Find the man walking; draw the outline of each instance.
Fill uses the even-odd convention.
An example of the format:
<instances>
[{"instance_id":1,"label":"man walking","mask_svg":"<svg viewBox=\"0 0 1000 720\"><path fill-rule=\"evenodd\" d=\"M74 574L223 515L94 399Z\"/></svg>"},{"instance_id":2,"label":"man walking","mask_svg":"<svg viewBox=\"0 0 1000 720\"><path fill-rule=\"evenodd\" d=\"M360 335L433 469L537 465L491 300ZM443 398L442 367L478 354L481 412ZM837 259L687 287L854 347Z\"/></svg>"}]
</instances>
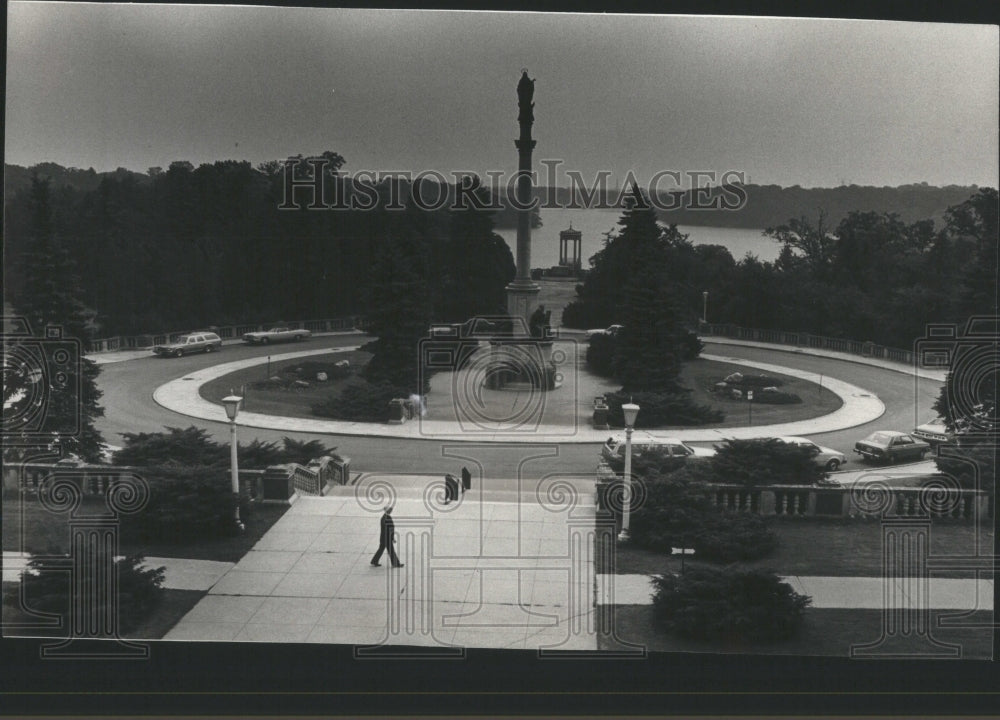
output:
<instances>
[{"instance_id":1,"label":"man walking","mask_svg":"<svg viewBox=\"0 0 1000 720\"><path fill-rule=\"evenodd\" d=\"M391 563L393 567L403 567L403 563L400 563L394 548L394 523L391 516L394 505L390 504L385 507L383 516L380 521L380 544L378 549L371 561L372 566L379 567L381 557L384 551L388 550Z\"/></svg>"}]
</instances>

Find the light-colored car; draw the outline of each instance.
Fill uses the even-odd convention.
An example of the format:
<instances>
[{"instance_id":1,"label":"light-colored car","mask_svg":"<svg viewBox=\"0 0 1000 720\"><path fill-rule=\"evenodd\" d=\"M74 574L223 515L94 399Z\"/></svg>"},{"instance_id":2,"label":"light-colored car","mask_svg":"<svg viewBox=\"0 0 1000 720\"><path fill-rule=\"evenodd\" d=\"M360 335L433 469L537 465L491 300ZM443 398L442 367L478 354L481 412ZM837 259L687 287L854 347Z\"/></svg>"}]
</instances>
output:
<instances>
[{"instance_id":1,"label":"light-colored car","mask_svg":"<svg viewBox=\"0 0 1000 720\"><path fill-rule=\"evenodd\" d=\"M908 434L896 431L877 431L855 444L854 452L861 455L866 460L894 463L903 460L922 460L930 448L929 444L913 437Z\"/></svg>"},{"instance_id":2,"label":"light-colored car","mask_svg":"<svg viewBox=\"0 0 1000 720\"><path fill-rule=\"evenodd\" d=\"M596 336L604 335L615 336L625 327L619 324L613 324L606 328L588 329L585 334L589 338Z\"/></svg>"},{"instance_id":3,"label":"light-colored car","mask_svg":"<svg viewBox=\"0 0 1000 720\"><path fill-rule=\"evenodd\" d=\"M633 459L649 449L663 450L672 457L692 457L697 458L714 456L717 452L713 449L690 446L675 438L654 436L641 431L633 433L632 442ZM601 455L606 461L613 458L624 459L626 445L624 435L609 437L602 448Z\"/></svg>"},{"instance_id":4,"label":"light-colored car","mask_svg":"<svg viewBox=\"0 0 1000 720\"><path fill-rule=\"evenodd\" d=\"M243 341L249 344L264 344L293 341L299 341L311 337L311 331L304 329L295 329L282 326L277 326L265 331L259 332L246 333L242 337Z\"/></svg>"},{"instance_id":5,"label":"light-colored car","mask_svg":"<svg viewBox=\"0 0 1000 720\"><path fill-rule=\"evenodd\" d=\"M212 352L222 348L222 340L217 334L210 332L194 332L186 335L182 335L172 342L166 344L153 346L153 353L162 357L179 357L198 352Z\"/></svg>"},{"instance_id":6,"label":"light-colored car","mask_svg":"<svg viewBox=\"0 0 1000 720\"><path fill-rule=\"evenodd\" d=\"M947 428L944 419L940 417L920 425L911 432L913 436L927 443L933 447L945 443L949 442L955 437Z\"/></svg>"},{"instance_id":7,"label":"light-colored car","mask_svg":"<svg viewBox=\"0 0 1000 720\"><path fill-rule=\"evenodd\" d=\"M837 470L848 461L843 453L818 444L806 438L793 436L784 436L776 438L785 443L805 447L814 447L818 450L817 455L813 458L815 462L826 470L832 472Z\"/></svg>"}]
</instances>

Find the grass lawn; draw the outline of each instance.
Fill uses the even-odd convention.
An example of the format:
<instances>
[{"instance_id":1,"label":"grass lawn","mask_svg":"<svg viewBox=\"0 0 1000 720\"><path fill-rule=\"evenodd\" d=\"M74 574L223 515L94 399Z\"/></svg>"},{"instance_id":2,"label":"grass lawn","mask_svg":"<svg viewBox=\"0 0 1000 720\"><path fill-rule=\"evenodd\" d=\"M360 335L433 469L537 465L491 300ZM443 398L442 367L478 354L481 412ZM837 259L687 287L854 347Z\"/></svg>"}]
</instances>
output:
<instances>
[{"instance_id":1,"label":"grass lawn","mask_svg":"<svg viewBox=\"0 0 1000 720\"><path fill-rule=\"evenodd\" d=\"M734 372L746 374L759 374L764 372L734 364L698 359L684 363L680 378L691 391L692 401L723 411L725 419L718 427L742 427L748 424L761 425L800 421L832 413L842 406L839 396L818 384L778 373L764 373L783 381L778 390L795 394L802 398L802 403L781 405L756 402L751 403L711 392L715 384Z\"/></svg>"},{"instance_id":2,"label":"grass lawn","mask_svg":"<svg viewBox=\"0 0 1000 720\"><path fill-rule=\"evenodd\" d=\"M782 643L742 645L693 641L675 637L657 628L653 621L653 607L649 605L616 606L613 617L614 636L598 635L598 649L609 650L621 648L619 641L645 646L649 652L721 652L849 657L851 646L873 643L882 638L882 610L806 609L798 636ZM931 612L931 636L939 642L961 645L961 657L969 659L990 659L992 655L992 631L991 627L969 628L938 627L939 620L948 613ZM906 637L890 637L882 647L882 652L925 654L929 648L915 632ZM962 621L990 624L992 613L980 612Z\"/></svg>"},{"instance_id":3,"label":"grass lawn","mask_svg":"<svg viewBox=\"0 0 1000 720\"><path fill-rule=\"evenodd\" d=\"M741 567L770 569L779 575L850 577L883 577L881 525L876 521L821 519L774 519L769 524L779 539L779 546L770 556L756 561L737 563ZM930 552L933 556L976 554L977 540L980 555L992 555L993 526L988 522L977 530L971 523L942 520L932 522ZM681 556L664 555L639 548L617 545L615 551L615 574L657 574L681 569ZM973 571L935 571L934 577L976 577ZM610 571L599 545L596 549L596 572L603 573ZM689 555L683 561L689 566L699 564L695 556ZM596 543L602 542L602 533L597 533Z\"/></svg>"},{"instance_id":4,"label":"grass lawn","mask_svg":"<svg viewBox=\"0 0 1000 720\"><path fill-rule=\"evenodd\" d=\"M166 589L162 591L160 602L145 621L129 632L119 634L124 638L140 640L153 640L162 638L205 595L205 591ZM5 626L5 636L16 637L50 637L57 638L68 637L68 627L65 617L61 628L32 627L38 620L24 611L20 606L16 594L12 599L10 594L14 589L17 583L3 583L4 602L3 607L3 622Z\"/></svg>"},{"instance_id":5,"label":"grass lawn","mask_svg":"<svg viewBox=\"0 0 1000 720\"><path fill-rule=\"evenodd\" d=\"M221 403L221 399L244 386L244 410L258 413L292 417L313 418L311 406L341 392L346 385L357 382L357 375L371 357L369 353L353 351L314 358L288 360L272 363L269 372L267 366L257 366L234 372L209 382L200 388L200 395L211 402ZM691 389L693 401L722 411L726 418L718 427L744 427L750 422L748 403L712 393L711 388L731 373L749 371L745 366L704 360L685 362L680 378L686 387ZM753 403L752 420L753 425L792 422L822 416L838 409L842 404L838 396L817 384L784 375L768 373L784 382L780 389L799 395L804 401L798 404L776 405ZM352 374L346 378L315 382L316 372L329 370L333 363L345 359L351 363ZM589 418L591 394L578 399L576 406L566 410L575 417L583 409L585 420ZM282 377L284 386L260 387L251 385L261 383L270 376ZM310 381L309 387L288 387L289 381L299 377ZM296 368L303 368L299 376L291 371ZM605 380L591 376L596 382L607 384ZM568 423L575 421L567 416L564 420Z\"/></svg>"},{"instance_id":6,"label":"grass lawn","mask_svg":"<svg viewBox=\"0 0 1000 720\"><path fill-rule=\"evenodd\" d=\"M369 352L351 351L274 362L255 366L236 371L202 385L199 391L202 397L209 401L221 404L222 398L246 385L244 397L243 410L256 413L284 416L312 418L311 406L341 392L344 386L351 382L372 356ZM303 370L300 378L309 382L309 387L284 389L251 387L252 383L260 383L274 376L290 379L300 377L290 371L300 366ZM332 365L343 360L349 360L352 375L345 378L316 381L316 373L323 371L333 378Z\"/></svg>"},{"instance_id":7,"label":"grass lawn","mask_svg":"<svg viewBox=\"0 0 1000 720\"><path fill-rule=\"evenodd\" d=\"M238 562L288 509L285 505L257 504L249 518L244 519L246 530L237 536L202 539L192 539L191 543L177 544L138 543L120 538L119 552L123 555L140 553L148 557L168 557ZM30 498L24 501L5 495L2 507L2 546L5 551L23 551L33 553L64 553L68 551L69 537L69 519L66 514L53 514L40 505L37 500ZM80 512L98 514L105 505L98 498L87 498Z\"/></svg>"}]
</instances>

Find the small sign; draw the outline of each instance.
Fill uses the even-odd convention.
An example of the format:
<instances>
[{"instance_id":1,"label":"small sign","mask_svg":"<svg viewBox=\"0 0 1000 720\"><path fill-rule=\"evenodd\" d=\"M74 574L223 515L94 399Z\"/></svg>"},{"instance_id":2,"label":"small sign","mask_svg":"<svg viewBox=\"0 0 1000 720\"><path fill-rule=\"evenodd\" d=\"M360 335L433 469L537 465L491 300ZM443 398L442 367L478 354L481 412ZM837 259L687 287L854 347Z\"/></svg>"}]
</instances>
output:
<instances>
[{"instance_id":1,"label":"small sign","mask_svg":"<svg viewBox=\"0 0 1000 720\"><path fill-rule=\"evenodd\" d=\"M748 390L747 393L747 399L750 401L752 401L753 397L753 392L752 390Z\"/></svg>"}]
</instances>

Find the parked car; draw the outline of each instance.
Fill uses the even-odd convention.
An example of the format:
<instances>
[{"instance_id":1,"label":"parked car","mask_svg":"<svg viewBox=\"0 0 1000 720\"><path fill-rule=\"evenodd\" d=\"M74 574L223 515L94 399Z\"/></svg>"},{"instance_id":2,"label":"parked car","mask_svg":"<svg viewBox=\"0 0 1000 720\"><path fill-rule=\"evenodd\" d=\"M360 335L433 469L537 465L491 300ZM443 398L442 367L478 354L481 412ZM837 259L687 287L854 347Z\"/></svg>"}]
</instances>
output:
<instances>
[{"instance_id":1,"label":"parked car","mask_svg":"<svg viewBox=\"0 0 1000 720\"><path fill-rule=\"evenodd\" d=\"M690 446L675 438L653 436L647 433L638 432L633 434L632 443L632 452L635 457L650 449L664 449L671 457L710 457L716 454L716 450ZM624 459L626 445L624 436L611 436L602 447L601 456L606 460L613 458Z\"/></svg>"},{"instance_id":2,"label":"parked car","mask_svg":"<svg viewBox=\"0 0 1000 720\"><path fill-rule=\"evenodd\" d=\"M930 449L930 445L905 433L894 431L877 431L855 444L854 452L868 460L892 463L905 460L921 460Z\"/></svg>"},{"instance_id":3,"label":"parked car","mask_svg":"<svg viewBox=\"0 0 1000 720\"><path fill-rule=\"evenodd\" d=\"M790 436L784 436L776 438L784 443L807 447L813 447L817 448L818 452L814 459L816 463L828 471L831 472L838 470L847 461L846 457L843 453L827 447L821 446L806 438Z\"/></svg>"},{"instance_id":4,"label":"parked car","mask_svg":"<svg viewBox=\"0 0 1000 720\"><path fill-rule=\"evenodd\" d=\"M242 336L243 341L249 344L264 344L280 342L299 341L311 337L311 331L304 329L294 329L281 326L277 326L261 332L255 332L247 333Z\"/></svg>"},{"instance_id":5,"label":"parked car","mask_svg":"<svg viewBox=\"0 0 1000 720\"><path fill-rule=\"evenodd\" d=\"M588 338L600 335L616 336L625 326L618 324L613 324L606 328L590 329L586 330L586 335Z\"/></svg>"},{"instance_id":6,"label":"parked car","mask_svg":"<svg viewBox=\"0 0 1000 720\"><path fill-rule=\"evenodd\" d=\"M949 432L946 426L943 418L939 417L935 419L920 425L911 432L913 436L927 443L932 447L945 443L950 442L954 437L953 433Z\"/></svg>"},{"instance_id":7,"label":"parked car","mask_svg":"<svg viewBox=\"0 0 1000 720\"><path fill-rule=\"evenodd\" d=\"M222 348L222 340L217 334L210 332L198 332L180 336L174 341L166 344L154 346L153 351L157 355L163 357L169 356L178 357L197 352L211 352Z\"/></svg>"}]
</instances>

